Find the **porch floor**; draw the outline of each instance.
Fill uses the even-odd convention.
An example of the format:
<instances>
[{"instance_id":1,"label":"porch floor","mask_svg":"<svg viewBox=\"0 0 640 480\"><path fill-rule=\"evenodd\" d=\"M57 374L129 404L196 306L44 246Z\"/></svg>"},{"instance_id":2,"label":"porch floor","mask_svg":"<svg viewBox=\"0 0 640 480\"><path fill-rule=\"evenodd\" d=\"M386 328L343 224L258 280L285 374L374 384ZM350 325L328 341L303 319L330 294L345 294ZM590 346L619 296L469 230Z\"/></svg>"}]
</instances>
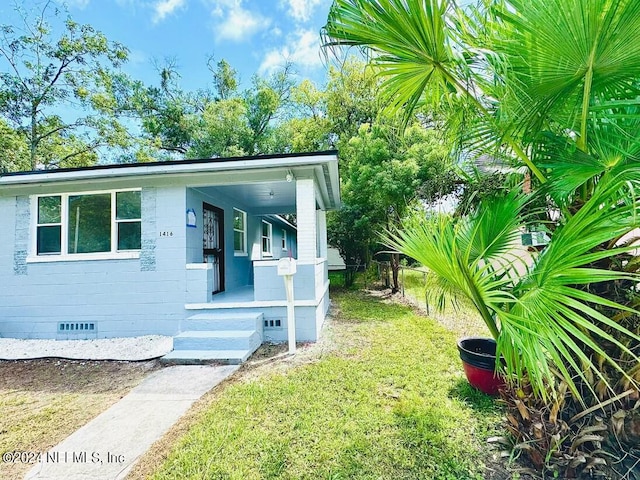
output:
<instances>
[{"instance_id":1,"label":"porch floor","mask_svg":"<svg viewBox=\"0 0 640 480\"><path fill-rule=\"evenodd\" d=\"M250 285L219 293L213 295L211 302L212 304L227 303L245 303L254 301L254 287Z\"/></svg>"},{"instance_id":2,"label":"porch floor","mask_svg":"<svg viewBox=\"0 0 640 480\"><path fill-rule=\"evenodd\" d=\"M185 308L192 311L194 310L207 311L219 309L256 309L270 307L286 307L287 303L286 299L274 300L262 300L256 301L254 294L254 286L245 286L213 295L212 300L206 303L186 303ZM318 300L295 300L295 306L309 306L314 307L318 305Z\"/></svg>"}]
</instances>

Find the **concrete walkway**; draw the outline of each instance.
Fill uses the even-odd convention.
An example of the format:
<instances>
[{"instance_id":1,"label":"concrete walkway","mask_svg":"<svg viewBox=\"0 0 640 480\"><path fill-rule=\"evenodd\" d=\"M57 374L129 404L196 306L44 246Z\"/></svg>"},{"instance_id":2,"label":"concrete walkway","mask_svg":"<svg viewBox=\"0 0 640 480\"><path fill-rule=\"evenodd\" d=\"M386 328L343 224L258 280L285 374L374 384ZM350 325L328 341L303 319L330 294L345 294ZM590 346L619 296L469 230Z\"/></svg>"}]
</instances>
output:
<instances>
[{"instance_id":1,"label":"concrete walkway","mask_svg":"<svg viewBox=\"0 0 640 480\"><path fill-rule=\"evenodd\" d=\"M44 453L41 462L29 471L24 479L57 480L106 480L123 479L137 461L190 407L201 396L238 369L237 365L223 366L173 366L154 372L122 399L48 452Z\"/></svg>"}]
</instances>

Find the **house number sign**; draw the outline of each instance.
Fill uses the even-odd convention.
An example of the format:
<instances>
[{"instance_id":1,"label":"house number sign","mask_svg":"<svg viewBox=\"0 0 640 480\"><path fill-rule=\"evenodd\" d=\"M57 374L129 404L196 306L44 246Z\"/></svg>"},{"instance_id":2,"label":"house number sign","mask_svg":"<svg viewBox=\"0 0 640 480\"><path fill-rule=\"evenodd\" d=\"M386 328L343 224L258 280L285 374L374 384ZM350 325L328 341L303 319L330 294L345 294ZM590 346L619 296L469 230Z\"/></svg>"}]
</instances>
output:
<instances>
[{"instance_id":1,"label":"house number sign","mask_svg":"<svg viewBox=\"0 0 640 480\"><path fill-rule=\"evenodd\" d=\"M173 237L174 235L173 231L160 231L159 234L160 237Z\"/></svg>"}]
</instances>

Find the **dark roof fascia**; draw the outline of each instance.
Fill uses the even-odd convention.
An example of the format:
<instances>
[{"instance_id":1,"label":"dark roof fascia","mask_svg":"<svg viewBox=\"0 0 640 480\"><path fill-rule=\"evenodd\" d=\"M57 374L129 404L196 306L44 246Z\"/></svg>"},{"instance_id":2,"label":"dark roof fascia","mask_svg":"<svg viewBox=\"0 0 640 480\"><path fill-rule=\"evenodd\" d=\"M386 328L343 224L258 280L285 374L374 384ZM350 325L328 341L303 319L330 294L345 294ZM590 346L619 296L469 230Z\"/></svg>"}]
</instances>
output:
<instances>
[{"instance_id":1,"label":"dark roof fascia","mask_svg":"<svg viewBox=\"0 0 640 480\"><path fill-rule=\"evenodd\" d=\"M219 157L215 158L159 161L142 163L130 163L99 165L84 167L65 168L49 170L39 170L15 172L0 174L0 178L7 177L27 176L31 175L64 173L73 172L92 171L116 169L127 168L163 166L172 165L184 165L201 164L205 165L220 162L241 162L255 160L281 159L292 158L327 155L338 155L338 150L330 150L313 152L293 153L259 155L239 157Z\"/></svg>"}]
</instances>

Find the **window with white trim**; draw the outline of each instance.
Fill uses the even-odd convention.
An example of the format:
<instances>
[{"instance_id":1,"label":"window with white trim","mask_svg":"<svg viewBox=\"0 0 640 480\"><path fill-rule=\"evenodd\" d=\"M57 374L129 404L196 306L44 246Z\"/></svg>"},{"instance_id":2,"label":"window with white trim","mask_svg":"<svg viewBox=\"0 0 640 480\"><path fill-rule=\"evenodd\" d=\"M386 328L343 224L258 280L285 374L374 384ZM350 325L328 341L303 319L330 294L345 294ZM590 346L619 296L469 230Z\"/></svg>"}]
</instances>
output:
<instances>
[{"instance_id":1,"label":"window with white trim","mask_svg":"<svg viewBox=\"0 0 640 480\"><path fill-rule=\"evenodd\" d=\"M36 237L37 251L38 255L51 254L61 254L61 248L62 219L61 204L61 196L48 196L37 198L37 233Z\"/></svg>"},{"instance_id":2,"label":"window with white trim","mask_svg":"<svg viewBox=\"0 0 640 480\"><path fill-rule=\"evenodd\" d=\"M62 194L36 197L36 232L35 251L37 256L54 255L99 254L141 250L141 190L127 190L125 191L108 191L74 194Z\"/></svg>"},{"instance_id":3,"label":"window with white trim","mask_svg":"<svg viewBox=\"0 0 640 480\"><path fill-rule=\"evenodd\" d=\"M287 232L284 228L282 231L282 244L281 249L284 251L288 250L287 249Z\"/></svg>"},{"instance_id":4,"label":"window with white trim","mask_svg":"<svg viewBox=\"0 0 640 480\"><path fill-rule=\"evenodd\" d=\"M272 256L272 224L263 220L262 223L262 254L268 256Z\"/></svg>"},{"instance_id":5,"label":"window with white trim","mask_svg":"<svg viewBox=\"0 0 640 480\"><path fill-rule=\"evenodd\" d=\"M233 209L234 221L234 253L239 255L243 255L247 254L246 242L246 230L247 225L246 212L235 208Z\"/></svg>"},{"instance_id":6,"label":"window with white trim","mask_svg":"<svg viewBox=\"0 0 640 480\"><path fill-rule=\"evenodd\" d=\"M116 192L115 197L116 227L117 237L116 239L118 251L129 250L141 250L141 190L131 191Z\"/></svg>"}]
</instances>

